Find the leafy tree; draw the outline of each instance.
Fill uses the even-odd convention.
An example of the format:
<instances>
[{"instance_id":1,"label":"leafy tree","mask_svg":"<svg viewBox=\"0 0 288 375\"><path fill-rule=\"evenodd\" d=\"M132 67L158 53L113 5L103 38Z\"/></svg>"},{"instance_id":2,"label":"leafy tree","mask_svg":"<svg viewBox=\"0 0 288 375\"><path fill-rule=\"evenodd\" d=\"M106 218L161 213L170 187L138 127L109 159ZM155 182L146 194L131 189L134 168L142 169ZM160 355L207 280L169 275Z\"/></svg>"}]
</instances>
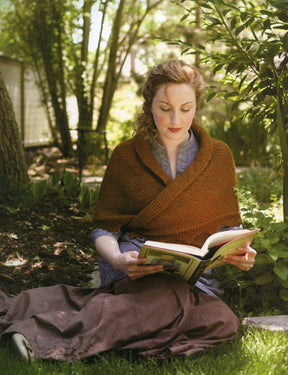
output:
<instances>
[{"instance_id":1,"label":"leafy tree","mask_svg":"<svg viewBox=\"0 0 288 375\"><path fill-rule=\"evenodd\" d=\"M217 92L214 87L207 99L211 100L215 95L220 95L227 99L232 99L235 103L235 107L241 104L243 108L243 117L250 117L257 120L253 123L261 123L271 130L277 129L279 135L283 166L283 202L284 220L288 223L288 88L287 84L288 72L288 2L283 0L261 0L254 2L243 0L238 4L221 0L196 1L180 1L185 4L191 4L191 8L186 7L188 18L193 16L195 6L200 7L202 11L201 16L202 25L209 37L208 41L203 45L194 46L185 44L186 53L197 53L201 52L202 62L213 66L214 74L221 78L224 82L232 85L233 91L223 90Z\"/></svg>"},{"instance_id":2,"label":"leafy tree","mask_svg":"<svg viewBox=\"0 0 288 375\"><path fill-rule=\"evenodd\" d=\"M67 155L72 150L66 104L68 94L74 94L77 99L79 115L78 130L90 131L93 126L93 119L96 93L101 103L98 121L97 130L105 130L113 97L126 60L133 46L139 38L140 28L147 15L165 0L144 1L140 0L135 1L127 0L84 0L80 2L73 0L36 0L32 2L28 0L11 0L14 8L6 17L4 38L7 51L34 65L38 74L38 79L43 95L43 100L47 107L50 114L55 119L56 131L52 132L55 142L59 141L56 137L60 133L60 143L63 153ZM100 25L98 35L98 43L94 54L90 53L88 48L91 35L91 23L93 10L98 12ZM106 38L107 30L110 30L110 36ZM104 79L103 92L101 84Z\"/></svg>"},{"instance_id":3,"label":"leafy tree","mask_svg":"<svg viewBox=\"0 0 288 375\"><path fill-rule=\"evenodd\" d=\"M23 149L21 144L18 126L16 121L12 103L3 78L0 72L0 179L3 184L4 180L4 176L8 177L21 184L24 184L28 182L27 168L26 166ZM1 184L1 189L5 188Z\"/></svg>"},{"instance_id":4,"label":"leafy tree","mask_svg":"<svg viewBox=\"0 0 288 375\"><path fill-rule=\"evenodd\" d=\"M107 123L113 97L125 63L132 48L140 38L140 28L148 14L150 13L164 1L160 0L141 2L120 0L116 15L114 21L110 41L110 49L106 76L104 84L102 103L100 108L97 126L97 130L105 130ZM127 32L124 31L126 28Z\"/></svg>"},{"instance_id":5,"label":"leafy tree","mask_svg":"<svg viewBox=\"0 0 288 375\"><path fill-rule=\"evenodd\" d=\"M67 115L66 100L67 91L66 86L66 77L64 69L65 63L65 59L64 46L68 41L65 35L63 18L65 11L66 1L55 1L51 2L44 0L37 0L32 2L25 0L11 0L11 10L7 14L3 21L2 36L2 47L5 52L22 59L24 63L34 66L38 76L38 81L42 91L43 101L47 108L47 112L49 115L49 124L55 124L55 127L51 129L55 143L60 145L63 154L67 156L72 151L72 146Z\"/></svg>"}]
</instances>

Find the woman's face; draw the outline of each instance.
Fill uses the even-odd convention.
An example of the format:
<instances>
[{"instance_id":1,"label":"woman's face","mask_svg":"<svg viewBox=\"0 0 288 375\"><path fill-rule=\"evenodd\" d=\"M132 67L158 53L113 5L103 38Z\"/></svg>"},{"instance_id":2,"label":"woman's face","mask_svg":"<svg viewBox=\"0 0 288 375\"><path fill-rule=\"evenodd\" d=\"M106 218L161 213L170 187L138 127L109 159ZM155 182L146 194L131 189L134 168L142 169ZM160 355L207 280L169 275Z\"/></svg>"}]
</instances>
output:
<instances>
[{"instance_id":1,"label":"woman's face","mask_svg":"<svg viewBox=\"0 0 288 375\"><path fill-rule=\"evenodd\" d=\"M185 83L181 84L168 83L159 86L153 99L151 109L155 124L158 131L159 141L165 147L172 144L179 145L187 140L188 136L188 130L190 129L196 110L196 102L195 91L190 85Z\"/></svg>"}]
</instances>

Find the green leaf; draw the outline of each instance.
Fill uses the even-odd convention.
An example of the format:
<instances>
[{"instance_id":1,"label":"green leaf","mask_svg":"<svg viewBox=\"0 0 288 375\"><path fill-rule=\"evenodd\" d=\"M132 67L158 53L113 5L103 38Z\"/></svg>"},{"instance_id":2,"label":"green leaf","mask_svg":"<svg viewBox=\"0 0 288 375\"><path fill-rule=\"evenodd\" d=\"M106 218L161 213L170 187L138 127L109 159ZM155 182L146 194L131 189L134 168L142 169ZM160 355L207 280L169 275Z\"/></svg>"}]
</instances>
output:
<instances>
[{"instance_id":1,"label":"green leaf","mask_svg":"<svg viewBox=\"0 0 288 375\"><path fill-rule=\"evenodd\" d=\"M274 262L276 262L278 258L278 256L277 252L271 250L270 252L269 250L269 255Z\"/></svg>"},{"instance_id":2,"label":"green leaf","mask_svg":"<svg viewBox=\"0 0 288 375\"><path fill-rule=\"evenodd\" d=\"M75 192L78 188L79 187L79 183L76 177L73 176L71 172L67 171L65 171L63 177L63 181L65 189L67 194L70 195Z\"/></svg>"},{"instance_id":3,"label":"green leaf","mask_svg":"<svg viewBox=\"0 0 288 375\"><path fill-rule=\"evenodd\" d=\"M44 197L47 193L48 189L47 182L44 180L33 184L32 183L32 188L33 196L38 200L40 200L44 198Z\"/></svg>"},{"instance_id":4,"label":"green leaf","mask_svg":"<svg viewBox=\"0 0 288 375\"><path fill-rule=\"evenodd\" d=\"M283 250L277 251L277 254L279 258L286 258L284 259L288 258L288 250L287 249Z\"/></svg>"},{"instance_id":5,"label":"green leaf","mask_svg":"<svg viewBox=\"0 0 288 375\"><path fill-rule=\"evenodd\" d=\"M270 243L270 245L279 243L280 240L279 235L275 234L271 234L268 239Z\"/></svg>"},{"instance_id":6,"label":"green leaf","mask_svg":"<svg viewBox=\"0 0 288 375\"><path fill-rule=\"evenodd\" d=\"M288 291L288 278L285 280L283 280L279 279L279 281L280 285L284 287L285 289L286 287Z\"/></svg>"},{"instance_id":7,"label":"green leaf","mask_svg":"<svg viewBox=\"0 0 288 375\"><path fill-rule=\"evenodd\" d=\"M274 268L273 270L274 272L280 279L285 280L287 279L288 275L288 269L285 265L279 264L277 264Z\"/></svg>"},{"instance_id":8,"label":"green leaf","mask_svg":"<svg viewBox=\"0 0 288 375\"><path fill-rule=\"evenodd\" d=\"M199 4L201 7L202 8L212 9L210 5L205 2L203 2Z\"/></svg>"},{"instance_id":9,"label":"green leaf","mask_svg":"<svg viewBox=\"0 0 288 375\"><path fill-rule=\"evenodd\" d=\"M238 95L238 93L236 92L229 92L225 94L224 98L227 99L231 97L239 96Z\"/></svg>"},{"instance_id":10,"label":"green leaf","mask_svg":"<svg viewBox=\"0 0 288 375\"><path fill-rule=\"evenodd\" d=\"M205 51L205 46L201 45L202 44L197 44L196 47L201 50Z\"/></svg>"},{"instance_id":11,"label":"green leaf","mask_svg":"<svg viewBox=\"0 0 288 375\"><path fill-rule=\"evenodd\" d=\"M90 201L90 192L89 190L86 186L81 183L81 188L79 196L79 200L80 206L81 209L85 209L89 207Z\"/></svg>"},{"instance_id":12,"label":"green leaf","mask_svg":"<svg viewBox=\"0 0 288 375\"><path fill-rule=\"evenodd\" d=\"M208 103L211 99L217 95L217 92L213 92L208 95L206 100L207 100Z\"/></svg>"},{"instance_id":13,"label":"green leaf","mask_svg":"<svg viewBox=\"0 0 288 375\"><path fill-rule=\"evenodd\" d=\"M288 32L284 35L283 40L283 50L286 52L288 52Z\"/></svg>"},{"instance_id":14,"label":"green leaf","mask_svg":"<svg viewBox=\"0 0 288 375\"><path fill-rule=\"evenodd\" d=\"M232 30L235 28L237 21L238 20L234 17L231 21L230 26Z\"/></svg>"},{"instance_id":15,"label":"green leaf","mask_svg":"<svg viewBox=\"0 0 288 375\"><path fill-rule=\"evenodd\" d=\"M222 24L220 20L216 18L206 15L205 14L205 18L206 18L210 21L211 21L214 26L218 24Z\"/></svg>"},{"instance_id":16,"label":"green leaf","mask_svg":"<svg viewBox=\"0 0 288 375\"><path fill-rule=\"evenodd\" d=\"M264 30L271 29L271 22L269 18L267 19L263 22Z\"/></svg>"},{"instance_id":17,"label":"green leaf","mask_svg":"<svg viewBox=\"0 0 288 375\"><path fill-rule=\"evenodd\" d=\"M286 289L280 289L279 295L282 300L287 301L288 301L288 290Z\"/></svg>"},{"instance_id":18,"label":"green leaf","mask_svg":"<svg viewBox=\"0 0 288 375\"><path fill-rule=\"evenodd\" d=\"M59 183L61 181L62 177L62 173L58 172L54 172L52 176L52 184L55 185Z\"/></svg>"},{"instance_id":19,"label":"green leaf","mask_svg":"<svg viewBox=\"0 0 288 375\"><path fill-rule=\"evenodd\" d=\"M245 24L242 25L236 28L235 33L236 36L240 34L240 32L242 32L245 28L246 27Z\"/></svg>"},{"instance_id":20,"label":"green leaf","mask_svg":"<svg viewBox=\"0 0 288 375\"><path fill-rule=\"evenodd\" d=\"M213 73L214 75L223 68L224 64L219 64L214 68Z\"/></svg>"},{"instance_id":21,"label":"green leaf","mask_svg":"<svg viewBox=\"0 0 288 375\"><path fill-rule=\"evenodd\" d=\"M245 12L241 12L240 19L241 17L242 22L246 20L248 14L245 10Z\"/></svg>"},{"instance_id":22,"label":"green leaf","mask_svg":"<svg viewBox=\"0 0 288 375\"><path fill-rule=\"evenodd\" d=\"M238 90L240 90L247 77L247 74L245 74L242 78L238 85Z\"/></svg>"},{"instance_id":23,"label":"green leaf","mask_svg":"<svg viewBox=\"0 0 288 375\"><path fill-rule=\"evenodd\" d=\"M182 22L186 20L190 15L191 14L187 12L183 17L182 15L182 19L181 17L180 22Z\"/></svg>"},{"instance_id":24,"label":"green leaf","mask_svg":"<svg viewBox=\"0 0 288 375\"><path fill-rule=\"evenodd\" d=\"M261 254L257 254L255 261L255 264L259 265L268 264L274 263L271 259L267 254L263 254L259 253Z\"/></svg>"},{"instance_id":25,"label":"green leaf","mask_svg":"<svg viewBox=\"0 0 288 375\"><path fill-rule=\"evenodd\" d=\"M265 273L259 276L254 279L255 284L260 285L264 285L269 283L273 280L272 275L268 272Z\"/></svg>"},{"instance_id":26,"label":"green leaf","mask_svg":"<svg viewBox=\"0 0 288 375\"><path fill-rule=\"evenodd\" d=\"M271 230L278 232L284 231L284 230L288 228L288 225L286 223L282 222L277 222L279 223L272 223L271 226Z\"/></svg>"},{"instance_id":27,"label":"green leaf","mask_svg":"<svg viewBox=\"0 0 288 375\"><path fill-rule=\"evenodd\" d=\"M278 16L278 17L282 22L287 23L288 23L288 16L286 12L284 12L286 13L282 12L276 15Z\"/></svg>"}]
</instances>

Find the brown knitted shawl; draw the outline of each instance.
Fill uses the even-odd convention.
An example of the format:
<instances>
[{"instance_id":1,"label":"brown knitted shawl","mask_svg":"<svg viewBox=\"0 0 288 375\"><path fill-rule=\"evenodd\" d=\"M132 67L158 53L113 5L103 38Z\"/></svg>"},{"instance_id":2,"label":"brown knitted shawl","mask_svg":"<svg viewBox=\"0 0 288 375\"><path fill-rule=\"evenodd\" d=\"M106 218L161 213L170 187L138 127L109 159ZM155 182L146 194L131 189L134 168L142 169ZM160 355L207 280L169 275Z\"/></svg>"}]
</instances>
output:
<instances>
[{"instance_id":1,"label":"brown knitted shawl","mask_svg":"<svg viewBox=\"0 0 288 375\"><path fill-rule=\"evenodd\" d=\"M218 230L223 225L234 226L241 222L237 198L234 189L236 184L234 163L230 149L222 142L211 138L203 128L198 125L193 125L193 131L200 145L199 150L194 160L184 172L174 179L170 178L155 159L150 149L149 144L142 136L138 135L116 147L112 155L102 183L98 201L95 208L94 219L95 227L114 232L120 229L129 232L131 237L138 236L158 241L185 243L197 246L201 246L207 237Z\"/></svg>"}]
</instances>

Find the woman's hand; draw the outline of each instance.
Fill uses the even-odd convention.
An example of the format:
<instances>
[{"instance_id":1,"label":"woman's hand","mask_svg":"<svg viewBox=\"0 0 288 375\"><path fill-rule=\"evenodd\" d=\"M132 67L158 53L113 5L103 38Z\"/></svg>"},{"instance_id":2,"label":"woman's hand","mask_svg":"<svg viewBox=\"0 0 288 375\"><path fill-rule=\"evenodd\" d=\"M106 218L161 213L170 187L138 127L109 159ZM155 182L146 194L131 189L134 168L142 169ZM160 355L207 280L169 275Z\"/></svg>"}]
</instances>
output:
<instances>
[{"instance_id":1,"label":"woman's hand","mask_svg":"<svg viewBox=\"0 0 288 375\"><path fill-rule=\"evenodd\" d=\"M146 260L143 258L138 258L138 252L134 251L124 253L120 253L118 257L114 261L113 267L121 271L131 278L131 279L135 279L143 277L147 275L152 274L163 271L163 266L159 265L137 266L142 263Z\"/></svg>"},{"instance_id":2,"label":"woman's hand","mask_svg":"<svg viewBox=\"0 0 288 375\"><path fill-rule=\"evenodd\" d=\"M225 263L233 265L240 269L244 271L248 271L253 267L257 253L255 250L250 247L246 247L242 248L239 248L239 254L232 254L226 255L222 258Z\"/></svg>"},{"instance_id":3,"label":"woman's hand","mask_svg":"<svg viewBox=\"0 0 288 375\"><path fill-rule=\"evenodd\" d=\"M137 266L142 263L146 260L138 258L138 251L132 251L124 253L120 252L118 241L114 237L104 235L96 239L95 246L97 250L99 255L116 269L122 272L128 276L132 279L136 279L147 275L159 272L163 270L163 266L161 265Z\"/></svg>"}]
</instances>

